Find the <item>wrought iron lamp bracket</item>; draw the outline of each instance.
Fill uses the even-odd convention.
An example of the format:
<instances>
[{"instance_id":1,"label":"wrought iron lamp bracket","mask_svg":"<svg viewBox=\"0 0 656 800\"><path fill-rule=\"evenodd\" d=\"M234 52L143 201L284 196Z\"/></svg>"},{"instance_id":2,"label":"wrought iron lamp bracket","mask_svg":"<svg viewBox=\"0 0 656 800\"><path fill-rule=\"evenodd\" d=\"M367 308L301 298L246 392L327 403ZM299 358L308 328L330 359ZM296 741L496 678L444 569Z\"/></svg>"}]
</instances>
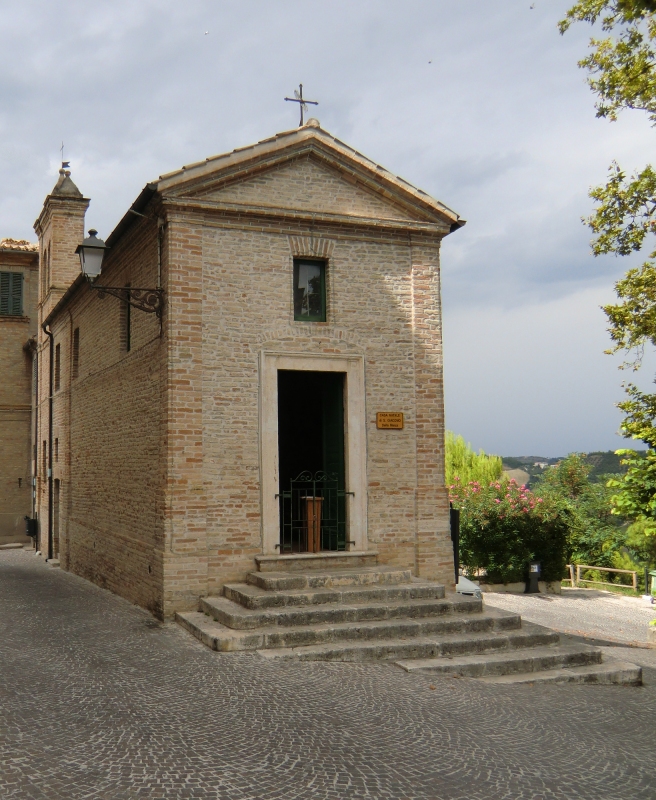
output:
<instances>
[{"instance_id":1,"label":"wrought iron lamp bracket","mask_svg":"<svg viewBox=\"0 0 656 800\"><path fill-rule=\"evenodd\" d=\"M103 286L90 283L91 288L98 291L101 297L104 295L110 295L119 298L133 307L148 313L155 313L161 319L164 297L164 290L160 288L112 287Z\"/></svg>"}]
</instances>

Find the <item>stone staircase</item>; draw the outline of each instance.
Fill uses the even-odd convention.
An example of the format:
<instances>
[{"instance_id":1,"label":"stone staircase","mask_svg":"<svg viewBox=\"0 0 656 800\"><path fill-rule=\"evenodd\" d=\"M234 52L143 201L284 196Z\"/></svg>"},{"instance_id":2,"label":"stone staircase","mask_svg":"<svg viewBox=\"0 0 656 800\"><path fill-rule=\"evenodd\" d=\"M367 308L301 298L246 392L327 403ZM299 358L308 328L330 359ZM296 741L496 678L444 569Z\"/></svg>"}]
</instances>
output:
<instances>
[{"instance_id":1,"label":"stone staircase","mask_svg":"<svg viewBox=\"0 0 656 800\"><path fill-rule=\"evenodd\" d=\"M224 652L254 650L267 659L317 661L390 661L409 672L417 671L477 678L490 682L560 682L641 684L641 668L618 661L603 661L600 649L584 645L561 644L559 633L523 621L519 615L484 607L481 599L446 593L442 585L413 577L409 569L375 565L375 553L338 557L257 558L258 571L248 575L246 583L226 584L222 596L201 599L201 611L177 613L176 620L211 649Z\"/></svg>"}]
</instances>

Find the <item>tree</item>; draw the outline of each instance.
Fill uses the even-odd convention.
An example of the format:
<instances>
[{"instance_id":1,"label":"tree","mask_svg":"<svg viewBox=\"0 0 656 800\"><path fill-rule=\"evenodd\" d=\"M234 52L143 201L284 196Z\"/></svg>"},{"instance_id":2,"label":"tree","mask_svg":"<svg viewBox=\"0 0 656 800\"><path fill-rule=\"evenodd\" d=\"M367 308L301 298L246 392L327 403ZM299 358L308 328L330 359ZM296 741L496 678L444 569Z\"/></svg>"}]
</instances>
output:
<instances>
[{"instance_id":1,"label":"tree","mask_svg":"<svg viewBox=\"0 0 656 800\"><path fill-rule=\"evenodd\" d=\"M610 498L614 490L608 486L610 480L590 481L591 464L587 463L583 454L572 453L544 473L535 488L535 493L557 505L559 503L569 510L567 557L571 563L580 563L606 567L614 566L613 558L626 543L626 534L617 516L611 516ZM622 476L606 476L614 481Z\"/></svg>"},{"instance_id":2,"label":"tree","mask_svg":"<svg viewBox=\"0 0 656 800\"><path fill-rule=\"evenodd\" d=\"M473 451L470 444L466 443L463 437L447 430L446 437L446 455L445 459L446 485L451 486L458 480L463 486L473 481L477 481L487 485L491 482L499 479L502 475L502 459L497 456L485 454L481 449L478 454Z\"/></svg>"},{"instance_id":3,"label":"tree","mask_svg":"<svg viewBox=\"0 0 656 800\"><path fill-rule=\"evenodd\" d=\"M656 0L579 0L558 25L562 34L575 22L600 23L602 30L610 36L590 39L591 53L578 64L589 72L588 83L597 97L597 116L615 120L622 109L640 110L646 113L652 125L656 125ZM592 250L595 255L611 253L622 256L643 250L656 230L656 170L650 165L630 176L615 162L610 166L607 184L590 190L590 196L597 202L594 212L586 221L594 234ZM644 442L649 448L644 456L629 450L618 451L628 469L625 476L612 480L614 512L646 523L646 530L656 534L656 394L644 394L633 384L627 384L627 397L619 406L626 416L621 425L623 436ZM656 251L648 248L646 261L640 266L629 270L615 286L619 303L605 306L613 346L608 352L626 351L633 358L622 366L639 369L646 344L656 345Z\"/></svg>"}]
</instances>

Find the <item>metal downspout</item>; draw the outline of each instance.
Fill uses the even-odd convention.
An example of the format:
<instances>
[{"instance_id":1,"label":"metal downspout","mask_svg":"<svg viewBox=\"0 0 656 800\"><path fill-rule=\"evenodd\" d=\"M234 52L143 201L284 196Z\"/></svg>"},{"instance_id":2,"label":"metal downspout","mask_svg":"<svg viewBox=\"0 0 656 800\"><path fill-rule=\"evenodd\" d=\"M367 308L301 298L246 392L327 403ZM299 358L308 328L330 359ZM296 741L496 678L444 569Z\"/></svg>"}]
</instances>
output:
<instances>
[{"instance_id":1,"label":"metal downspout","mask_svg":"<svg viewBox=\"0 0 656 800\"><path fill-rule=\"evenodd\" d=\"M54 334L49 330L49 326L45 322L41 325L44 332L50 339L49 357L49 421L48 444L48 469L47 473L48 479L48 560L53 559L53 458L52 454L53 434L53 396L54 374Z\"/></svg>"}]
</instances>

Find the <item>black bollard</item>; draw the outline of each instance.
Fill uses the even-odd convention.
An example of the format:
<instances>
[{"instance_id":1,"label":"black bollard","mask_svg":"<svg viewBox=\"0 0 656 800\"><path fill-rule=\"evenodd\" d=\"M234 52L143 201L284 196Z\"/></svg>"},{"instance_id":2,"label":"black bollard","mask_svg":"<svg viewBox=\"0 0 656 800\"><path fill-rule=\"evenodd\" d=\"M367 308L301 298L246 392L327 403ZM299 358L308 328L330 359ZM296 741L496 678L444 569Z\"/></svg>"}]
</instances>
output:
<instances>
[{"instance_id":1,"label":"black bollard","mask_svg":"<svg viewBox=\"0 0 656 800\"><path fill-rule=\"evenodd\" d=\"M528 569L528 579L526 582L526 586L525 593L539 593L539 580L541 572L541 566L540 562L530 562Z\"/></svg>"}]
</instances>

